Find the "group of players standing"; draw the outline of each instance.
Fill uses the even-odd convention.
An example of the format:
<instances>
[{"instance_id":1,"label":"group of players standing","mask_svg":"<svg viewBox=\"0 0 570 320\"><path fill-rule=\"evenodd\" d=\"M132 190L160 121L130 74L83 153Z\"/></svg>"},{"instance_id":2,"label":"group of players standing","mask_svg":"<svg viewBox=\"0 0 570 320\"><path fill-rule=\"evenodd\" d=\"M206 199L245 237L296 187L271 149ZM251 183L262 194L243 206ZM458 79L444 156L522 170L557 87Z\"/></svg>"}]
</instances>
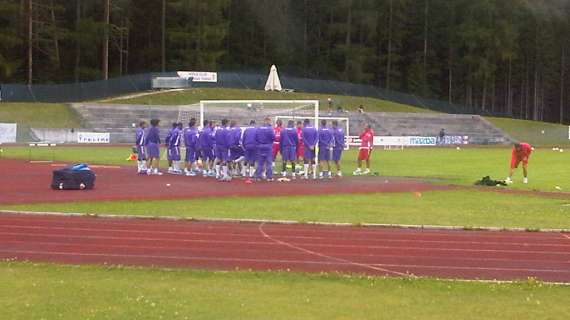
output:
<instances>
[{"instance_id":1,"label":"group of players standing","mask_svg":"<svg viewBox=\"0 0 570 320\"><path fill-rule=\"evenodd\" d=\"M345 147L345 132L335 120L330 128L326 120L322 120L318 129L314 127L309 119L298 121L288 120L285 128L281 120L277 120L274 127L270 118L265 118L262 124L258 125L252 120L247 127L239 127L236 121L224 119L218 125L215 121L205 120L202 127L198 129L196 119L191 119L185 129L181 123L173 123L165 140L169 165L168 173L195 176L200 174L206 177L214 177L221 181L231 181L232 177L239 176L272 181L277 154L281 154L282 161L281 176L294 178L298 176L305 179L332 178L331 161L335 164L337 176L342 177L340 164L343 151ZM161 141L159 131L159 120L153 118L148 129L146 122L141 121L136 132L136 147L138 155L138 170L139 174L160 175L159 166ZM359 162L365 148L366 157L361 160L369 160L369 153L372 148L372 139L367 139L363 145L368 146L360 149ZM183 143L186 149L183 165L180 150Z\"/></svg>"}]
</instances>

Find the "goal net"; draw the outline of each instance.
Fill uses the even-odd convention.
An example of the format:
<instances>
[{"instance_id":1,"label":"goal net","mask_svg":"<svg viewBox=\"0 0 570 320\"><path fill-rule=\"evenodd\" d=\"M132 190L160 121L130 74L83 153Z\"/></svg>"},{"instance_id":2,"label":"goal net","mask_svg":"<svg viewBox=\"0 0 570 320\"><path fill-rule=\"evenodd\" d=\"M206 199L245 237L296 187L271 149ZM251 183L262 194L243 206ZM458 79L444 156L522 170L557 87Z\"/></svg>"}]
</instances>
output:
<instances>
[{"instance_id":1,"label":"goal net","mask_svg":"<svg viewBox=\"0 0 570 320\"><path fill-rule=\"evenodd\" d=\"M204 120L214 121L219 124L223 119L234 120L241 126L249 125L250 121L253 120L260 125L267 116L273 120L277 117L283 117L289 119L310 119L312 123L317 123L319 119L319 100L209 100L200 102L200 109L198 117L200 121L200 125L204 124Z\"/></svg>"}]
</instances>

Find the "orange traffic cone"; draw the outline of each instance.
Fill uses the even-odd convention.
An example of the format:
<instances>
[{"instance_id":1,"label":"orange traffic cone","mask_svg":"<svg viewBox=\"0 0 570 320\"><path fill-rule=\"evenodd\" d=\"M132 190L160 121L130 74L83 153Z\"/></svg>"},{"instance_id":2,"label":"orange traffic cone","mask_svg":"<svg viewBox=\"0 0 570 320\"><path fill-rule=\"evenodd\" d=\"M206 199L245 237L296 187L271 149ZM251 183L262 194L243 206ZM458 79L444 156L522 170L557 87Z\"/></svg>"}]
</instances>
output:
<instances>
[{"instance_id":1,"label":"orange traffic cone","mask_svg":"<svg viewBox=\"0 0 570 320\"><path fill-rule=\"evenodd\" d=\"M133 154L135 153L132 154L125 160L130 161L137 161L138 159L138 158L137 154Z\"/></svg>"}]
</instances>

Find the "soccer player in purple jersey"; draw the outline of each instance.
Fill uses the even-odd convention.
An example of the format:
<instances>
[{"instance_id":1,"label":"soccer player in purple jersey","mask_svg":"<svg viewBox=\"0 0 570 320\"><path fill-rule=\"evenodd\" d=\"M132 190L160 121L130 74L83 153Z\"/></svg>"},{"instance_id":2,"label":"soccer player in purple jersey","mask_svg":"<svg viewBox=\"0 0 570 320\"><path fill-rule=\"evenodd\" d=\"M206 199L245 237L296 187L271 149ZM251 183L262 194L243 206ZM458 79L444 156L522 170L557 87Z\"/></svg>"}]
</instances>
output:
<instances>
[{"instance_id":1,"label":"soccer player in purple jersey","mask_svg":"<svg viewBox=\"0 0 570 320\"><path fill-rule=\"evenodd\" d=\"M213 163L214 159L213 150L213 141L212 137L213 133L213 123L208 120L204 120L203 124L203 128L200 130L198 138L198 143L200 150L200 158L202 162L203 171L202 172L204 177L211 176L213 173Z\"/></svg>"},{"instance_id":2,"label":"soccer player in purple jersey","mask_svg":"<svg viewBox=\"0 0 570 320\"><path fill-rule=\"evenodd\" d=\"M185 162L186 162L185 171L185 176L195 176L196 172L193 167L196 162L197 158L198 140L198 131L196 128L196 120L197 119L193 118L189 120L188 127L184 131L184 141L186 149Z\"/></svg>"},{"instance_id":3,"label":"soccer player in purple jersey","mask_svg":"<svg viewBox=\"0 0 570 320\"><path fill-rule=\"evenodd\" d=\"M229 123L228 119L223 119L221 123L221 127L216 130L215 135L215 145L216 167L215 165L216 173L216 178L221 181L232 181L228 173L229 147L229 138L228 138L230 131L228 124Z\"/></svg>"},{"instance_id":4,"label":"soccer player in purple jersey","mask_svg":"<svg viewBox=\"0 0 570 320\"><path fill-rule=\"evenodd\" d=\"M230 123L229 143L230 161L230 168L233 176L238 176L240 173L242 176L246 175L242 171L243 166L242 163L244 159L244 151L241 143L242 129L237 125L237 121L233 120Z\"/></svg>"},{"instance_id":5,"label":"soccer player in purple jersey","mask_svg":"<svg viewBox=\"0 0 570 320\"><path fill-rule=\"evenodd\" d=\"M333 146L332 159L334 161L337 171L337 176L342 177L341 167L340 163L343 151L345 147L345 133L342 128L338 127L338 121L334 120L332 123L333 142L334 142Z\"/></svg>"},{"instance_id":6,"label":"soccer player in purple jersey","mask_svg":"<svg viewBox=\"0 0 570 320\"><path fill-rule=\"evenodd\" d=\"M266 176L267 181L273 181L273 172L272 168L273 156L273 144L275 140L275 133L272 127L271 119L267 116L264 120L264 124L256 129L255 134L255 138L257 146L257 161L256 180L261 180L264 168L265 168Z\"/></svg>"},{"instance_id":7,"label":"soccer player in purple jersey","mask_svg":"<svg viewBox=\"0 0 570 320\"><path fill-rule=\"evenodd\" d=\"M145 139L147 123L144 121L139 122L139 128L137 128L135 138L135 144L137 152L138 174L146 174L147 168L147 162L146 164L147 159L146 154Z\"/></svg>"},{"instance_id":8,"label":"soccer player in purple jersey","mask_svg":"<svg viewBox=\"0 0 570 320\"><path fill-rule=\"evenodd\" d=\"M318 158L320 166L320 178L322 179L326 177L332 178L331 170L330 165L331 153L334 141L332 132L327 126L327 120L323 119L319 128L318 133L318 143L319 149L318 154Z\"/></svg>"},{"instance_id":9,"label":"soccer player in purple jersey","mask_svg":"<svg viewBox=\"0 0 570 320\"><path fill-rule=\"evenodd\" d=\"M302 138L304 146L304 156L303 154L304 162L304 178L308 180L309 168L310 166L312 169L312 173L313 179L317 179L317 165L315 161L315 156L316 146L318 142L318 133L316 128L310 124L310 120L308 119L303 120Z\"/></svg>"},{"instance_id":10,"label":"soccer player in purple jersey","mask_svg":"<svg viewBox=\"0 0 570 320\"><path fill-rule=\"evenodd\" d=\"M243 131L242 144L244 148L245 154L245 160L247 168L246 172L250 178L254 177L255 173L255 164L257 156L257 152L256 131L256 124L255 120L251 120L249 126Z\"/></svg>"},{"instance_id":11,"label":"soccer player in purple jersey","mask_svg":"<svg viewBox=\"0 0 570 320\"><path fill-rule=\"evenodd\" d=\"M281 137L280 141L281 153L283 160L282 176L285 177L287 176L287 163L290 163L292 170L292 178L295 179L295 172L296 152L298 141L297 129L295 127L295 123L293 120L289 120L286 128L281 131Z\"/></svg>"},{"instance_id":12,"label":"soccer player in purple jersey","mask_svg":"<svg viewBox=\"0 0 570 320\"><path fill-rule=\"evenodd\" d=\"M168 131L164 141L167 155L166 153L169 169L168 167L168 172L171 173L173 169L172 164L172 158L170 146L170 141L172 137L172 133L174 129L178 127L178 123L174 122L176 123L172 123L172 126Z\"/></svg>"},{"instance_id":13,"label":"soccer player in purple jersey","mask_svg":"<svg viewBox=\"0 0 570 320\"><path fill-rule=\"evenodd\" d=\"M181 163L180 143L182 136L182 123L177 123L175 127L171 129L171 133L168 145L168 149L170 156L170 160L172 164L168 172L172 174L182 174Z\"/></svg>"},{"instance_id":14,"label":"soccer player in purple jersey","mask_svg":"<svg viewBox=\"0 0 570 320\"><path fill-rule=\"evenodd\" d=\"M150 122L151 126L147 132L145 141L148 155L149 166L147 170L147 174L161 175L162 174L159 170L160 153L160 149L159 147L161 142L160 138L159 125L160 120L156 119L152 119Z\"/></svg>"}]
</instances>

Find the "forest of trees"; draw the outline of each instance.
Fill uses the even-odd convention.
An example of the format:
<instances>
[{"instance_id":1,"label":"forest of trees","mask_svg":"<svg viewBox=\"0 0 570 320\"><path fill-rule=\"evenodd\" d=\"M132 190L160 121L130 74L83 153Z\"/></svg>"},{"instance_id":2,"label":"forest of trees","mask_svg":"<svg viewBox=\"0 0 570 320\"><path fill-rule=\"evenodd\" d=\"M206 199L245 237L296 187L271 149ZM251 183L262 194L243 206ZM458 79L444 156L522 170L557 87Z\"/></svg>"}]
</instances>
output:
<instances>
[{"instance_id":1,"label":"forest of trees","mask_svg":"<svg viewBox=\"0 0 570 320\"><path fill-rule=\"evenodd\" d=\"M209 71L237 70L266 72L271 64L277 64L284 73L311 78L334 79L363 83L473 107L480 112L506 113L520 118L563 122L570 120L569 95L570 81L567 77L570 28L570 0L0 0L0 82L51 83L92 80L142 72L184 70Z\"/></svg>"}]
</instances>

